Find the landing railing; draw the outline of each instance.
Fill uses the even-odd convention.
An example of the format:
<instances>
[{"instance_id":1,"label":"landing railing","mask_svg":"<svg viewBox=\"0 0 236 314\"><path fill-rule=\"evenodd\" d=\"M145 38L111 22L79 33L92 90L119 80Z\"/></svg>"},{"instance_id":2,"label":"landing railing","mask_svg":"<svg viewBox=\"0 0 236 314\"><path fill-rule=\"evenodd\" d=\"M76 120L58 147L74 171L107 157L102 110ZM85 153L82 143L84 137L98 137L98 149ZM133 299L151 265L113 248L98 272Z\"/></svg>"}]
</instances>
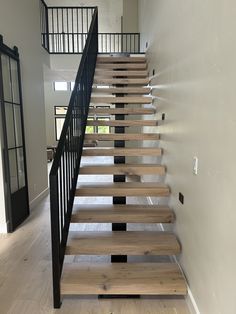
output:
<instances>
[{"instance_id":1,"label":"landing railing","mask_svg":"<svg viewBox=\"0 0 236 314\"><path fill-rule=\"evenodd\" d=\"M82 54L84 49L89 30L89 26L91 22L95 7L55 7L47 6L44 0L41 0L40 8L41 16L41 30L42 46L51 54ZM106 54L117 53L140 53L140 33L98 33L98 52Z\"/></svg>"},{"instance_id":2,"label":"landing railing","mask_svg":"<svg viewBox=\"0 0 236 314\"><path fill-rule=\"evenodd\" d=\"M98 49L98 11L95 7L85 46L77 75L74 88L71 96L64 124L61 134L50 174L50 191L51 213L52 258L53 282L54 307L59 308L61 303L60 298L60 280L64 260L65 250L69 229L73 204L79 170L89 106Z\"/></svg>"}]
</instances>

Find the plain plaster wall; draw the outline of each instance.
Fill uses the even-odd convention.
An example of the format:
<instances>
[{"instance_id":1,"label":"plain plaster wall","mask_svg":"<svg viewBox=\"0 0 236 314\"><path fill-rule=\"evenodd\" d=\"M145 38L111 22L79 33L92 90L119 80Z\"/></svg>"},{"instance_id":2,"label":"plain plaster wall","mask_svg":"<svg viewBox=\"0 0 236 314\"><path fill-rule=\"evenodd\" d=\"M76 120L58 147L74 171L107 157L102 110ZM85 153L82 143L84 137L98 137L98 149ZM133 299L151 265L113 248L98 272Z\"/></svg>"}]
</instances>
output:
<instances>
[{"instance_id":1,"label":"plain plaster wall","mask_svg":"<svg viewBox=\"0 0 236 314\"><path fill-rule=\"evenodd\" d=\"M138 0L123 0L123 32L138 32Z\"/></svg>"},{"instance_id":2,"label":"plain plaster wall","mask_svg":"<svg viewBox=\"0 0 236 314\"><path fill-rule=\"evenodd\" d=\"M166 181L171 187L172 195L170 203L176 213L176 232L182 244L182 253L180 261L201 314L236 314L235 284L236 236L235 228L236 214L235 208L236 200L236 172L235 153L236 115L235 72L236 68L235 49L236 8L234 0L222 1L201 1L139 0L139 18L143 49L148 41L147 57L149 62L149 70L155 69L157 73L151 84L157 88L152 91L157 98L154 103L158 110L158 119L162 112L166 112L166 119L159 129L162 138L161 145L164 149L163 163L167 165L168 173ZM199 157L199 175L193 175L193 156ZM185 202L182 206L177 198L180 191L185 195Z\"/></svg>"},{"instance_id":3,"label":"plain plaster wall","mask_svg":"<svg viewBox=\"0 0 236 314\"><path fill-rule=\"evenodd\" d=\"M33 1L21 0L23 1L10 0L6 1L0 0L0 32L4 38L4 42L11 47L16 45L19 49L21 64L23 103L26 141L27 163L29 190L29 195L31 204L47 188L47 174L46 151L45 112L44 103L43 78L43 61L46 60L46 55L41 45L39 11L39 2L35 0ZM2 202L0 205L0 219L5 219L1 215L5 211ZM2 201L2 191L0 191L0 202ZM2 179L2 175L0 171L0 182Z\"/></svg>"}]
</instances>

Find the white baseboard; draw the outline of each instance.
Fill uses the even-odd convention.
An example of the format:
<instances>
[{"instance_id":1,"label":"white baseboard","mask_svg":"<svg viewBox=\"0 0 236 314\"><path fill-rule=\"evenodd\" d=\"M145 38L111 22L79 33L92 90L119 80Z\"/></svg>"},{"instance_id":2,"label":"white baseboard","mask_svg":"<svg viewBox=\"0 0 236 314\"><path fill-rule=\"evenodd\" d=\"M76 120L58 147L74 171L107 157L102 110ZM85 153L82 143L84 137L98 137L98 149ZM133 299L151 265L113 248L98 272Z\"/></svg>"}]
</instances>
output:
<instances>
[{"instance_id":1,"label":"white baseboard","mask_svg":"<svg viewBox=\"0 0 236 314\"><path fill-rule=\"evenodd\" d=\"M187 284L187 291L188 293L186 297L185 298L187 304L191 313L192 314L200 314L200 312L199 310L196 302L189 286ZM177 259L175 255L173 255L172 257L171 255L171 260L176 263L177 263L181 270L183 272L182 268ZM147 200L150 205L154 205L153 204L151 197L147 197ZM160 224L160 227L162 231L165 231L164 225L162 224ZM184 276L184 273L183 274Z\"/></svg>"},{"instance_id":2,"label":"white baseboard","mask_svg":"<svg viewBox=\"0 0 236 314\"><path fill-rule=\"evenodd\" d=\"M49 188L47 188L43 191L36 197L30 202L29 207L30 205L30 210L34 209L49 193Z\"/></svg>"},{"instance_id":3,"label":"white baseboard","mask_svg":"<svg viewBox=\"0 0 236 314\"><path fill-rule=\"evenodd\" d=\"M0 234L6 234L7 232L7 223L0 223Z\"/></svg>"}]
</instances>

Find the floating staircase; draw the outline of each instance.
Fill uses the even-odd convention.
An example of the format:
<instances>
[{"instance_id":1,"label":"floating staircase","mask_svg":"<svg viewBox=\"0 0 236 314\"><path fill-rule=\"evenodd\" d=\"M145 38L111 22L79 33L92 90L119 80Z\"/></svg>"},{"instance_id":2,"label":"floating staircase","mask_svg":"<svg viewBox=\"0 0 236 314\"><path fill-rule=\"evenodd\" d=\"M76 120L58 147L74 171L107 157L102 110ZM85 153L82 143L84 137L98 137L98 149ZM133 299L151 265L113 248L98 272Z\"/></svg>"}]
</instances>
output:
<instances>
[{"instance_id":1,"label":"floating staircase","mask_svg":"<svg viewBox=\"0 0 236 314\"><path fill-rule=\"evenodd\" d=\"M112 197L113 204L75 204L72 215L72 224L101 223L112 223L112 231L70 231L66 247L66 255L70 256L91 255L102 255L111 256L111 263L77 262L64 264L61 283L61 295L186 295L187 289L184 277L178 265L169 259L169 262L146 262L150 256L169 256L181 254L181 246L174 233L158 231L127 231L127 223L142 224L172 224L175 220L174 212L167 206L153 205L142 205L139 198L153 197L168 197L172 191L168 185L158 182L152 182L132 181L132 176L140 177L146 175L165 176L167 169L165 165L138 162L134 157L153 156L160 156L164 153L161 148L138 147L138 143L144 141L159 141L158 124L153 115L156 111L152 106L146 60L143 56L130 57L126 56L98 56L89 116L95 118L88 120L87 126L93 127L106 126L112 130L107 134L96 133L86 134L85 140L98 142L97 147L83 149L83 157L114 157L114 163L98 163L88 164L82 163L75 197ZM105 182L101 179L95 182L84 182L79 179L84 175L113 175L113 182ZM142 133L143 126L157 127L155 133ZM145 262L129 262L131 256L144 256ZM128 197L135 197L137 204L128 203ZM105 116L110 118L105 120L98 120L99 116ZM142 115L149 115L148 119L143 119ZM127 157L131 157L134 161L128 162ZM127 147L131 142L133 147ZM135 132L130 131L134 126Z\"/></svg>"}]
</instances>

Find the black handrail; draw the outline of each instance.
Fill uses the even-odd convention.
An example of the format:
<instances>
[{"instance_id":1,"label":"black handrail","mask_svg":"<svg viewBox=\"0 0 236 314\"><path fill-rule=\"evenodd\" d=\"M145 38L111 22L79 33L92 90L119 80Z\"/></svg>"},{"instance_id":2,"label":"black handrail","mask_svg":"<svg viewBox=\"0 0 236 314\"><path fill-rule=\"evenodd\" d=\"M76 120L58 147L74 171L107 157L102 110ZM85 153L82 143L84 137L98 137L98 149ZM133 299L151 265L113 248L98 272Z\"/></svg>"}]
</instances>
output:
<instances>
[{"instance_id":1,"label":"black handrail","mask_svg":"<svg viewBox=\"0 0 236 314\"><path fill-rule=\"evenodd\" d=\"M59 308L61 303L60 290L60 281L69 229L74 198L79 171L86 125L92 89L95 68L98 50L98 10L95 8L82 57L76 79L75 84L70 100L65 120L54 159L50 174L50 191L51 213L52 260L53 280L53 287L54 307Z\"/></svg>"}]
</instances>

